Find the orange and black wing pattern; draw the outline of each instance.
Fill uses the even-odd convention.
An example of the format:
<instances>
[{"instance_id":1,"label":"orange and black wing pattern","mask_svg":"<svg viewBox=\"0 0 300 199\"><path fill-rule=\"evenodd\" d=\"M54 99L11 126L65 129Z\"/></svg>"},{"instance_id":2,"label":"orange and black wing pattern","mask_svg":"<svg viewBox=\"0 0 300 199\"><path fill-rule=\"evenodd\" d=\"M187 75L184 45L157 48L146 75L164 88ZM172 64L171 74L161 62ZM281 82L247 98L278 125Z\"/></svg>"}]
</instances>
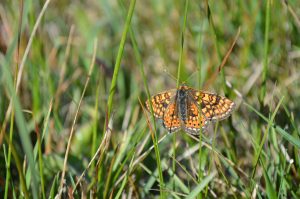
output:
<instances>
[{"instance_id":1,"label":"orange and black wing pattern","mask_svg":"<svg viewBox=\"0 0 300 199\"><path fill-rule=\"evenodd\" d=\"M170 103L168 107L165 112L164 116L163 117L163 125L166 130L170 133L172 133L178 131L181 127L181 121L178 114L178 108L176 103L175 101L171 103Z\"/></svg>"},{"instance_id":2,"label":"orange and black wing pattern","mask_svg":"<svg viewBox=\"0 0 300 199\"><path fill-rule=\"evenodd\" d=\"M235 107L235 103L227 98L225 97L220 96L216 94L200 91L194 90L196 89L191 89L190 92L194 100L202 110L202 114L208 119L213 121L222 120L226 118L231 114Z\"/></svg>"},{"instance_id":3,"label":"orange and black wing pattern","mask_svg":"<svg viewBox=\"0 0 300 199\"><path fill-rule=\"evenodd\" d=\"M189 133L194 135L198 135L202 129L203 133L205 131L208 124L208 121L199 109L198 105L192 100L187 100L187 117L184 123L184 130Z\"/></svg>"},{"instance_id":4,"label":"orange and black wing pattern","mask_svg":"<svg viewBox=\"0 0 300 199\"><path fill-rule=\"evenodd\" d=\"M150 103L152 104L153 112L155 117L158 118L162 119L164 114L164 113L169 105L171 101L173 96L174 96L174 91L172 90L168 91L166 91L158 94L151 97L150 102L147 99L146 104L147 109L151 114L151 110Z\"/></svg>"}]
</instances>

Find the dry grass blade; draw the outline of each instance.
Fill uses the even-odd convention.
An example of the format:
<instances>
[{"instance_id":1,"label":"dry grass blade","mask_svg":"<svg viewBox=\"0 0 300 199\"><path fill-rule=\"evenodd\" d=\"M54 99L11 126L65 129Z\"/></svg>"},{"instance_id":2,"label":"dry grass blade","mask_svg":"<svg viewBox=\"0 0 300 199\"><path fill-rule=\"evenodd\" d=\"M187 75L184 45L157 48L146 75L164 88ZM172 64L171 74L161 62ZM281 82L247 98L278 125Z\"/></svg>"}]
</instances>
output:
<instances>
[{"instance_id":1,"label":"dry grass blade","mask_svg":"<svg viewBox=\"0 0 300 199\"><path fill-rule=\"evenodd\" d=\"M55 95L55 103L54 108L57 109L59 103L59 99L60 95L63 91L62 86L66 70L67 62L70 52L72 40L73 40L74 30L74 25L72 25L70 29L70 30L67 43L65 55L63 64L62 64L60 73L59 80L57 88Z\"/></svg>"},{"instance_id":2,"label":"dry grass blade","mask_svg":"<svg viewBox=\"0 0 300 199\"><path fill-rule=\"evenodd\" d=\"M240 168L234 164L231 160L227 158L217 151L211 146L208 144L204 142L202 142L202 146L203 145L213 152L214 153L224 160L231 166L236 169L239 173L243 174L246 178L249 178L248 174L247 174ZM190 137L198 142L199 142L199 139L192 135L188 134L186 134Z\"/></svg>"},{"instance_id":3,"label":"dry grass blade","mask_svg":"<svg viewBox=\"0 0 300 199\"><path fill-rule=\"evenodd\" d=\"M88 76L82 93L77 109L74 117L73 122L71 129L67 147L65 155L63 168L60 185L59 191L58 198L60 198L64 180L67 164L68 157L70 149L71 141L73 136L75 125L77 121L78 114L80 109L83 98L86 90L94 67L96 55L97 49L97 39L95 39L94 44L94 48L93 55L89 69Z\"/></svg>"},{"instance_id":4,"label":"dry grass blade","mask_svg":"<svg viewBox=\"0 0 300 199\"><path fill-rule=\"evenodd\" d=\"M222 61L219 67L218 68L217 72L216 70L215 72L206 83L205 82L204 89L205 89L214 82L217 76L220 72L224 66L235 45L240 34L240 28L239 28L237 33L230 47Z\"/></svg>"},{"instance_id":5,"label":"dry grass blade","mask_svg":"<svg viewBox=\"0 0 300 199\"><path fill-rule=\"evenodd\" d=\"M293 17L295 21L295 25L296 25L299 31L300 31L300 20L296 13L293 9L288 3L288 0L282 0L282 3L286 6Z\"/></svg>"},{"instance_id":6,"label":"dry grass blade","mask_svg":"<svg viewBox=\"0 0 300 199\"><path fill-rule=\"evenodd\" d=\"M101 157L102 155L105 151L107 151L111 137L112 121L112 117L109 121L108 127L105 129L107 129L105 134L102 140L102 141L93 157L89 163L87 167L82 173L80 177L78 179L72 192L73 195L78 185L81 181L86 172L91 166L94 161L99 155L99 153ZM100 157L99 160L101 159Z\"/></svg>"}]
</instances>

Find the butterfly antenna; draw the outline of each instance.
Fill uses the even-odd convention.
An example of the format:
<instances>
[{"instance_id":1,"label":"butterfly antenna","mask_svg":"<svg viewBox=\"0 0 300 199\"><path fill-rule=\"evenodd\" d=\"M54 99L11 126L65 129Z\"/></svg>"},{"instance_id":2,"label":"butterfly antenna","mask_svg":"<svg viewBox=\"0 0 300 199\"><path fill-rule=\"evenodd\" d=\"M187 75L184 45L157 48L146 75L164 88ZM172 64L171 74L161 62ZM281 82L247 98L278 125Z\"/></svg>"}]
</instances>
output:
<instances>
[{"instance_id":1,"label":"butterfly antenna","mask_svg":"<svg viewBox=\"0 0 300 199\"><path fill-rule=\"evenodd\" d=\"M190 79L192 79L192 77L196 76L194 75L200 74L200 72L199 74L200 70L198 67L196 71L195 71L184 80L184 82L186 82Z\"/></svg>"},{"instance_id":2,"label":"butterfly antenna","mask_svg":"<svg viewBox=\"0 0 300 199\"><path fill-rule=\"evenodd\" d=\"M177 78L173 75L165 68L164 68L163 72L165 73L172 79L176 82L177 80Z\"/></svg>"}]
</instances>

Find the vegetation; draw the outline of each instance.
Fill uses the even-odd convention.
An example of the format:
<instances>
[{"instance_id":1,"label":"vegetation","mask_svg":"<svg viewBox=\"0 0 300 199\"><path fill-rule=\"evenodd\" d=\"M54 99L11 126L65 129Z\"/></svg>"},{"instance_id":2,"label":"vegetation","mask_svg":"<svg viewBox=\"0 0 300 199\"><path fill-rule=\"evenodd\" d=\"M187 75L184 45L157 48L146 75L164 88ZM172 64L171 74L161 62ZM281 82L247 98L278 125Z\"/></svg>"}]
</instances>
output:
<instances>
[{"instance_id":1,"label":"vegetation","mask_svg":"<svg viewBox=\"0 0 300 199\"><path fill-rule=\"evenodd\" d=\"M3 0L0 5L0 198L7 198L122 198L300 198L300 114L300 69L300 2L295 0L270 1L232 1L141 1L129 0L107 1L103 0L77 1L29 1ZM183 82L192 87L220 94L236 102L236 108L231 117L221 122L210 124L208 130L197 138L182 132L168 134L154 117L145 110L144 103L152 95L168 89L174 89Z\"/></svg>"}]
</instances>

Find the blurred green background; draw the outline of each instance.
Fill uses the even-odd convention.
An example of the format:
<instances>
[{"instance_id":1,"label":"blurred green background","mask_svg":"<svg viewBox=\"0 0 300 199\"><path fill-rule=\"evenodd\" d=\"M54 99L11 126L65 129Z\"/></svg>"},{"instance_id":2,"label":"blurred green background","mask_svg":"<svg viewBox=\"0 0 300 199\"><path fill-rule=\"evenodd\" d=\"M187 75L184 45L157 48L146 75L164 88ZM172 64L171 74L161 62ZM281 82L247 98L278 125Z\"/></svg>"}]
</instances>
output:
<instances>
[{"instance_id":1,"label":"blurred green background","mask_svg":"<svg viewBox=\"0 0 300 199\"><path fill-rule=\"evenodd\" d=\"M296 198L300 197L299 185L300 179L299 140L300 103L300 1L283 0L249 1L175 1L167 0L137 1L133 10L130 26L125 25L132 1L126 0L50 1L32 35L45 1L31 1L1 0L0 5L0 154L0 197L51 198L61 192L67 198L74 189L74 197L103 198L184 198ZM210 125L207 132L199 138L206 144L199 148L199 141L192 139L185 133L168 134L157 120L155 136L150 131L149 124L154 128L151 115L144 112L142 107L147 99L147 84L151 95L176 87L177 80L190 86L225 96L234 101L237 106L231 117L224 121ZM60 185L66 149L72 131L65 178L64 191ZM85 171L85 175L75 191L75 185L79 177ZM163 138L156 149L151 148L159 138ZM18 74L21 78L17 93L16 88ZM224 59L225 64L219 74L218 69ZM112 107L107 106L109 97L112 97ZM111 86L116 89L114 95L110 91ZM120 42L126 32L125 43ZM115 72L119 62L121 68ZM124 48L123 55L118 48ZM12 112L8 107L12 102ZM115 86L112 78L116 78Z\"/></svg>"}]
</instances>

